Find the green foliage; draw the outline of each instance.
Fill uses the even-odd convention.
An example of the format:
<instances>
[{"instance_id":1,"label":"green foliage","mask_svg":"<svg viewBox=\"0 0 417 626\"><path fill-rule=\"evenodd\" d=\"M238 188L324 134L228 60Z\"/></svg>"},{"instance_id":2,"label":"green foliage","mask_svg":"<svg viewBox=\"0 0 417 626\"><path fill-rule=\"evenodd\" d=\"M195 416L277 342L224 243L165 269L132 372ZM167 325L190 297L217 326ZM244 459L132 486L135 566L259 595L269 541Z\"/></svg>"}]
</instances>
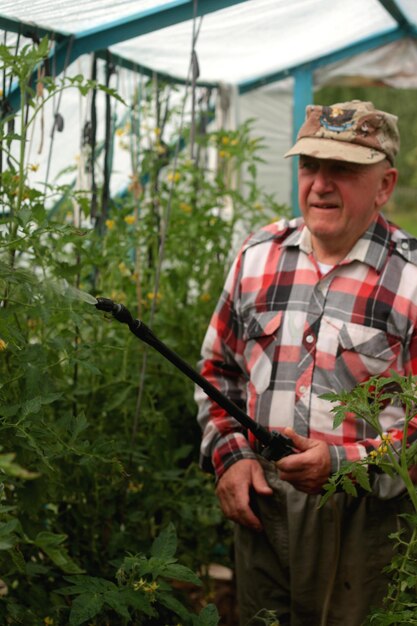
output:
<instances>
[{"instance_id":1,"label":"green foliage","mask_svg":"<svg viewBox=\"0 0 417 626\"><path fill-rule=\"evenodd\" d=\"M170 525L153 541L149 558L142 554L125 557L116 574L117 584L101 578L81 575L66 578L72 585L59 590L65 596L74 596L69 617L69 626L78 626L110 609L129 623L144 624L167 622L166 610L175 614L184 622L193 626L215 626L218 622L218 615L215 607L209 605L199 616L192 615L181 601L176 599L168 582L172 580L188 582L198 586L201 582L190 569L178 564L174 557L177 546L176 535L174 526Z\"/></svg>"},{"instance_id":2,"label":"green foliage","mask_svg":"<svg viewBox=\"0 0 417 626\"><path fill-rule=\"evenodd\" d=\"M0 220L0 431L4 449L0 455L0 562L4 594L0 602L0 622L38 626L42 623L69 624L169 624L182 620L195 626L214 626L219 619L214 608L208 606L198 616L191 614L172 580L198 583L194 573L215 558L227 562L230 542L229 525L222 520L211 478L203 475L197 465L199 434L195 421L193 385L158 354L151 352L123 326L94 309L95 296L101 295L126 304L132 313L151 325L157 335L192 365L198 361L201 342L237 243L237 226L244 233L283 210L256 188L259 141L251 139L249 123L232 133L216 132L197 137L198 158L190 159L182 149L176 154L178 111L168 109L161 119L150 114L167 102L165 85L154 92L150 83L128 111L130 119L121 136L132 156L131 185L124 195L95 207L90 191L72 191L70 186L32 186L25 154L27 131L42 108L42 103L59 90L76 87L83 94L102 87L79 76L58 84L42 78L42 101L28 80L49 46L43 41L39 47L27 48L12 59L9 50L0 47L0 57L7 73L19 79L22 104L28 107L26 116L11 114L0 121L0 141L9 167L0 173L0 191L3 207ZM146 116L152 131L140 132L136 116ZM203 155L213 150L218 164L210 169ZM48 208L57 193L64 198L53 211ZM245 182L232 186L246 168ZM166 124L169 119L173 129L169 137Z\"/></svg>"},{"instance_id":3,"label":"green foliage","mask_svg":"<svg viewBox=\"0 0 417 626\"><path fill-rule=\"evenodd\" d=\"M249 621L247 626L279 626L280 624L276 611L269 610L265 609L262 609L253 617Z\"/></svg>"},{"instance_id":4,"label":"green foliage","mask_svg":"<svg viewBox=\"0 0 417 626\"><path fill-rule=\"evenodd\" d=\"M391 376L385 378L373 377L348 392L324 394L322 397L335 404L333 410L335 427L341 424L347 415L363 419L374 430L380 441L378 448L372 451L362 460L347 464L331 478L325 488L325 493L321 501L322 506L338 489L354 496L358 495L358 486L365 491L371 491L370 475L375 471L384 473L391 477L400 477L412 504L413 514L404 515L408 531L404 529L390 536L395 548L393 558L386 570L390 577L390 581L382 607L376 609L371 612L364 626L406 625L417 623L417 604L415 600L417 585L417 491L411 475L415 469L417 457L417 442L407 442L411 420L415 419L417 408L417 380L413 377L401 376L392 371ZM389 433L384 433L379 420L380 410L389 403L404 409L405 417L401 441L395 441Z\"/></svg>"}]
</instances>

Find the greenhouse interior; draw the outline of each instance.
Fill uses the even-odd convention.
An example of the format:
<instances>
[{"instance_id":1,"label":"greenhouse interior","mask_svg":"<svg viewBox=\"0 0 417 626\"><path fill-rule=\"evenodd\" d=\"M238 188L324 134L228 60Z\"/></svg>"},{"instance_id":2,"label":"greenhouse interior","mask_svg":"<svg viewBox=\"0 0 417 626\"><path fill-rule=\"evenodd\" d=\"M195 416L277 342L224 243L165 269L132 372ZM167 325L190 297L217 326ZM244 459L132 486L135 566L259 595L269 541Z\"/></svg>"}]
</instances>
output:
<instances>
[{"instance_id":1,"label":"greenhouse interior","mask_svg":"<svg viewBox=\"0 0 417 626\"><path fill-rule=\"evenodd\" d=\"M386 208L389 219L417 237L414 209L417 192L417 3L409 0L33 0L1 0L0 12L1 105L0 206L0 496L0 624L49 625L237 626L239 619L235 588L232 523L220 511L214 478L199 467L200 430L194 394L202 343L233 259L248 234L279 219L299 217L297 160L283 158L296 139L308 105L370 99L399 118L402 145L398 188ZM413 536L414 564L401 588L408 595L402 606L403 617L374 624L417 624L416 604L409 589L417 583L417 538ZM275 614L267 607L250 624L280 624Z\"/></svg>"}]
</instances>

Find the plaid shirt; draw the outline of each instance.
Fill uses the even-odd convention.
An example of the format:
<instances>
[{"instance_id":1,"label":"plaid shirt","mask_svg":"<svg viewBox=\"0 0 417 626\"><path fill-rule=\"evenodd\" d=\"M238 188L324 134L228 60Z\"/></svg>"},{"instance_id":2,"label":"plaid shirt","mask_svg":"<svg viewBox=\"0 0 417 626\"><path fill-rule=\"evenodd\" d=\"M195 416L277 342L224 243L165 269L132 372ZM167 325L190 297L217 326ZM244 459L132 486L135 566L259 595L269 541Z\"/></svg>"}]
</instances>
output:
<instances>
[{"instance_id":1,"label":"plaid shirt","mask_svg":"<svg viewBox=\"0 0 417 626\"><path fill-rule=\"evenodd\" d=\"M380 443L375 432L361 419L349 417L337 428L333 430L332 404L320 397L324 393L350 389L374 375L388 376L391 369L403 375L417 372L417 240L388 222L380 214L342 262L323 275L312 253L310 234L300 218L289 221L281 220L266 227L248 239L234 262L205 338L202 350L201 373L216 387L266 428L279 431L288 425L301 435L323 440L329 445L334 472L345 462L363 458ZM233 463L242 458L256 458L257 445L254 437L197 388L196 397L199 408L198 420L203 431L201 462L203 469L216 472L217 478ZM404 415L401 407L389 405L380 413L381 426L400 439ZM411 423L411 433L417 424Z\"/></svg>"}]
</instances>

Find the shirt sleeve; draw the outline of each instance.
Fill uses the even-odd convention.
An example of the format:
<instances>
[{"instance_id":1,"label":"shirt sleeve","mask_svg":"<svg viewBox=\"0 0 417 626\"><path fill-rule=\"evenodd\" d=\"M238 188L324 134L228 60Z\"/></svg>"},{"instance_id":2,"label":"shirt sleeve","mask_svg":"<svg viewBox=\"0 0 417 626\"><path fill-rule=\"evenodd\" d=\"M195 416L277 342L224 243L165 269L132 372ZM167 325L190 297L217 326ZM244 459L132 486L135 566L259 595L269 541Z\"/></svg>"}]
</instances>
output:
<instances>
[{"instance_id":1,"label":"shirt sleeve","mask_svg":"<svg viewBox=\"0 0 417 626\"><path fill-rule=\"evenodd\" d=\"M223 291L213 315L202 346L202 359L200 363L200 373L215 387L243 410L246 410L246 376L244 371L243 352L243 337L242 324L237 313L239 298L239 280L242 257L240 254L233 264L226 281ZM246 436L246 429L235 419L206 395L204 391L197 387L195 393L195 399L199 408L197 420L202 430L202 439L200 461L201 466L205 471L214 472L218 479L230 465L241 459L256 458L256 454L251 449Z\"/></svg>"}]
</instances>

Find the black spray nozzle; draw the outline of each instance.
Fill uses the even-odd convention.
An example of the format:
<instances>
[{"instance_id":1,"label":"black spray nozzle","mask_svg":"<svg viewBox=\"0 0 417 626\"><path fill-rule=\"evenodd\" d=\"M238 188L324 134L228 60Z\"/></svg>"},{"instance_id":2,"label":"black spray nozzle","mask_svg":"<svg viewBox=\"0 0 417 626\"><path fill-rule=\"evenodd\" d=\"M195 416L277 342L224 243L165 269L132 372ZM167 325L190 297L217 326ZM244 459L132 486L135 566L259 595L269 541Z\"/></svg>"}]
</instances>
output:
<instances>
[{"instance_id":1,"label":"black spray nozzle","mask_svg":"<svg viewBox=\"0 0 417 626\"><path fill-rule=\"evenodd\" d=\"M112 301L111 299L101 297L97 297L97 301L95 305L97 309L102 310L102 311L112 313L115 308L120 306Z\"/></svg>"},{"instance_id":2,"label":"black spray nozzle","mask_svg":"<svg viewBox=\"0 0 417 626\"><path fill-rule=\"evenodd\" d=\"M98 297L97 299L96 308L105 312L110 313L120 322L128 324L130 328L138 320L134 320L132 316L126 307L122 304L116 303L110 299L106 298Z\"/></svg>"},{"instance_id":3,"label":"black spray nozzle","mask_svg":"<svg viewBox=\"0 0 417 626\"><path fill-rule=\"evenodd\" d=\"M156 337L152 331L140 320L134 319L125 306L114 302L107 298L97 298L96 308L113 315L119 322L126 323L133 334L155 349L206 392L206 394L247 429L251 431L263 446L262 455L269 460L277 460L295 452L291 439L279 433L269 431L250 417L241 409L224 395L205 378L196 371L177 354Z\"/></svg>"},{"instance_id":4,"label":"black spray nozzle","mask_svg":"<svg viewBox=\"0 0 417 626\"><path fill-rule=\"evenodd\" d=\"M154 335L149 327L140 320L134 319L129 310L122 304L116 303L112 300L107 298L98 297L97 299L96 308L105 312L112 314L114 318L120 322L128 325L130 330L140 339L159 351L161 351L160 347L162 344Z\"/></svg>"}]
</instances>

